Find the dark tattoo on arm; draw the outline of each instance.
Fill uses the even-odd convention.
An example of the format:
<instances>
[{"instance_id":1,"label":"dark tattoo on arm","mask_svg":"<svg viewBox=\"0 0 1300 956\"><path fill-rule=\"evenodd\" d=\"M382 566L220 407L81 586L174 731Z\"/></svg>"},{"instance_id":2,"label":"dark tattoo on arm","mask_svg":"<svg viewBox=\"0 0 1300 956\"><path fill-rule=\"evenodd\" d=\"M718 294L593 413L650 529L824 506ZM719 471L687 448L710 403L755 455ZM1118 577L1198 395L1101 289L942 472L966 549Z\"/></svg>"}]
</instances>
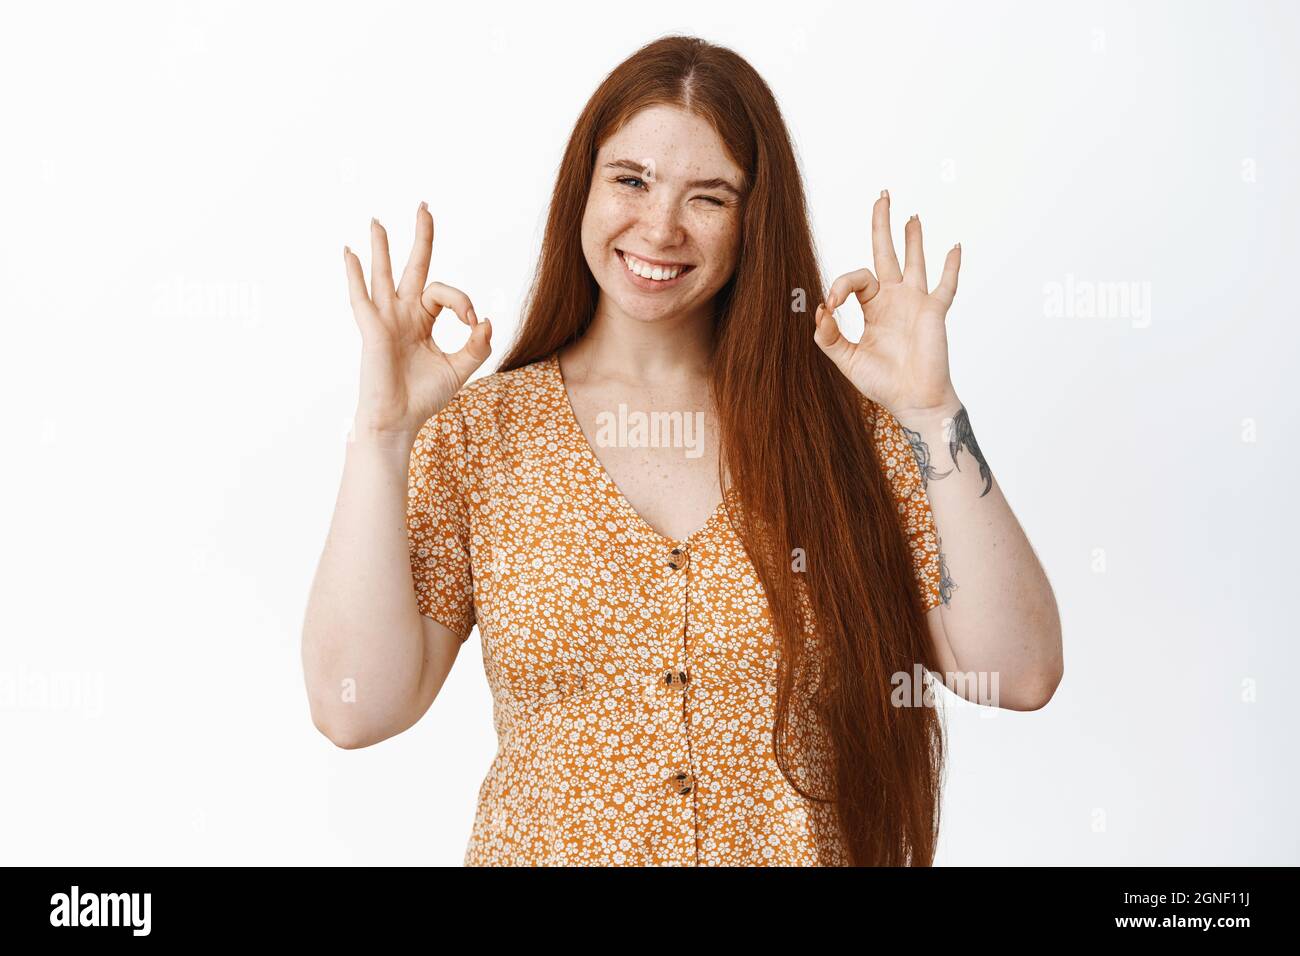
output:
<instances>
[{"instance_id":1,"label":"dark tattoo on arm","mask_svg":"<svg viewBox=\"0 0 1300 956\"><path fill-rule=\"evenodd\" d=\"M930 452L920 433L899 424L908 441L917 464L923 488L927 487L929 481L941 479L951 474L952 470L940 472L931 464ZM957 587L950 575L942 549L942 541L935 532L939 547L938 555L940 580L939 585L939 592L942 603L946 606L950 604L952 591Z\"/></svg>"},{"instance_id":2,"label":"dark tattoo on arm","mask_svg":"<svg viewBox=\"0 0 1300 956\"><path fill-rule=\"evenodd\" d=\"M939 590L942 603L947 607L950 603L951 595L956 586L950 575L942 549L942 542L940 537L938 543L939 550L938 557L940 568L940 575Z\"/></svg>"},{"instance_id":3,"label":"dark tattoo on arm","mask_svg":"<svg viewBox=\"0 0 1300 956\"><path fill-rule=\"evenodd\" d=\"M923 488L927 487L929 480L937 480L951 474L951 470L941 473L937 471L931 463L931 458L928 446L922 439L920 433L899 424L909 443L920 473Z\"/></svg>"},{"instance_id":4,"label":"dark tattoo on arm","mask_svg":"<svg viewBox=\"0 0 1300 956\"><path fill-rule=\"evenodd\" d=\"M949 451L955 466L960 470L958 454L963 448L970 452L978 463L980 476L985 482L984 490L980 493L980 497L986 495L991 488L992 477L990 469L974 437L967 412L963 405L954 417L949 440Z\"/></svg>"}]
</instances>

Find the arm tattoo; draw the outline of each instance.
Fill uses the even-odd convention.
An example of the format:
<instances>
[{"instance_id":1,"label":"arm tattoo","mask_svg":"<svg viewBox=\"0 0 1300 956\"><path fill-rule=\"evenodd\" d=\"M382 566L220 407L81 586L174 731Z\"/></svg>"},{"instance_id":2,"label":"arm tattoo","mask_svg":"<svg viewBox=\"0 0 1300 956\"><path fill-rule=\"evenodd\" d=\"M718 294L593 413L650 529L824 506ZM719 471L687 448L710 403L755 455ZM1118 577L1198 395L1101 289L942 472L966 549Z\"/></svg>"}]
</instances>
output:
<instances>
[{"instance_id":1,"label":"arm tattoo","mask_svg":"<svg viewBox=\"0 0 1300 956\"><path fill-rule=\"evenodd\" d=\"M927 488L929 480L937 480L951 474L951 470L942 473L938 472L931 463L929 447L922 439L920 433L899 424L909 443L920 473L923 488Z\"/></svg>"},{"instance_id":2,"label":"arm tattoo","mask_svg":"<svg viewBox=\"0 0 1300 956\"><path fill-rule=\"evenodd\" d=\"M938 541L939 551L938 558L940 566L940 577L939 590L942 603L947 607L950 603L952 591L956 586L951 577L942 551L941 537Z\"/></svg>"},{"instance_id":3,"label":"arm tattoo","mask_svg":"<svg viewBox=\"0 0 1300 956\"><path fill-rule=\"evenodd\" d=\"M967 412L963 405L954 417L949 440L949 451L956 467L961 470L957 458L959 451L964 448L970 452L978 463L980 476L985 481L985 486L979 497L986 495L991 488L992 477L990 469L974 437Z\"/></svg>"},{"instance_id":4,"label":"arm tattoo","mask_svg":"<svg viewBox=\"0 0 1300 956\"><path fill-rule=\"evenodd\" d=\"M927 487L930 479L938 480L950 475L952 471L938 472L930 462L930 454L928 446L922 439L920 433L899 424L910 444L921 478L923 488ZM936 532L940 578L939 585L939 592L942 603L946 606L950 604L952 591L957 587L950 575L942 549L942 543Z\"/></svg>"}]
</instances>

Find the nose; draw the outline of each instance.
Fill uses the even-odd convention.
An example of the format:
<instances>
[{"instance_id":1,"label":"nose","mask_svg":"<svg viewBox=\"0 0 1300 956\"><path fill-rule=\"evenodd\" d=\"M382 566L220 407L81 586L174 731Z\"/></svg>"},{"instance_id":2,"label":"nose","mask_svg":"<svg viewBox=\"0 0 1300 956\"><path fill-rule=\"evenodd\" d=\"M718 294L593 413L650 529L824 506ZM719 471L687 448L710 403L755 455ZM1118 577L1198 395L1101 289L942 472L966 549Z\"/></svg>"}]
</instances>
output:
<instances>
[{"instance_id":1,"label":"nose","mask_svg":"<svg viewBox=\"0 0 1300 956\"><path fill-rule=\"evenodd\" d=\"M666 191L661 191L661 195L655 198L646 210L643 220L643 225L647 241L655 250L667 250L677 246L684 240L684 231L681 225L681 214L680 205L673 196Z\"/></svg>"}]
</instances>

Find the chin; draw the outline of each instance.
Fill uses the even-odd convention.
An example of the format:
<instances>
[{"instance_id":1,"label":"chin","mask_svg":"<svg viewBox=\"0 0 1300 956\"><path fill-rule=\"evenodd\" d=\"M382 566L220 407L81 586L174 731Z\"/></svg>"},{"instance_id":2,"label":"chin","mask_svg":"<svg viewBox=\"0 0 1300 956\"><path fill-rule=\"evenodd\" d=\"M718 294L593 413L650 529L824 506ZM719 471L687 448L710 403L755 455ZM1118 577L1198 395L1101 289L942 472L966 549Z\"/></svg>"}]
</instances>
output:
<instances>
[{"instance_id":1,"label":"chin","mask_svg":"<svg viewBox=\"0 0 1300 956\"><path fill-rule=\"evenodd\" d=\"M619 306L628 317L638 322L651 323L663 320L677 313L677 309L665 310L661 307L646 304L639 301L619 301Z\"/></svg>"}]
</instances>

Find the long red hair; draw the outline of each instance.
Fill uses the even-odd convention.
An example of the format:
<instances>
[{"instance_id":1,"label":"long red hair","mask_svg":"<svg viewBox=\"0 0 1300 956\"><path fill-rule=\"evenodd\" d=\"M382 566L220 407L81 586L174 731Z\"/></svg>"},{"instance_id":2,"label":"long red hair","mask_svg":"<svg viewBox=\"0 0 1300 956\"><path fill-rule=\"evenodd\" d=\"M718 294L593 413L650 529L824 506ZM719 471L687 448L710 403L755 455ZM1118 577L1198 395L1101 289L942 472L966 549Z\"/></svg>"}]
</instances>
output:
<instances>
[{"instance_id":1,"label":"long red hair","mask_svg":"<svg viewBox=\"0 0 1300 956\"><path fill-rule=\"evenodd\" d=\"M695 112L711 123L746 176L739 255L734 274L716 297L712 387L721 433L720 479L728 470L741 507L730 517L765 589L779 646L774 752L782 773L803 797L830 805L852 865L932 865L937 840L944 742L941 722L933 706L892 706L891 675L912 674L914 661L936 670L910 554L898 523L895 500L863 416L863 399L813 342L811 312L792 310L796 290L805 290L809 310L821 299L822 283L793 145L772 92L752 66L735 52L693 37L668 36L647 44L611 71L586 104L567 144L554 188L537 270L525 309L525 318L498 370L509 371L540 360L582 336L594 314L599 290L582 252L580 229L599 146L640 109L668 104ZM814 713L826 733L834 792L813 794L791 773L790 721ZM807 567L793 571L790 554L802 548ZM804 675L821 673L816 695Z\"/></svg>"}]
</instances>

